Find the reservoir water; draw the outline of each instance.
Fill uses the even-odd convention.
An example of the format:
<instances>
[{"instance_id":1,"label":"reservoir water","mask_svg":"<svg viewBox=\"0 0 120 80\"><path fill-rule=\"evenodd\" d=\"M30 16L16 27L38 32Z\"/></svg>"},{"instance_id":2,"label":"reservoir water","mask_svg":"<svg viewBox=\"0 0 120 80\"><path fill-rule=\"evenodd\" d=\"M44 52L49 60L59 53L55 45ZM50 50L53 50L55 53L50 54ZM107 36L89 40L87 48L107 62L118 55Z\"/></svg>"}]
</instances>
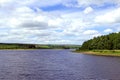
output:
<instances>
[{"instance_id":1,"label":"reservoir water","mask_svg":"<svg viewBox=\"0 0 120 80\"><path fill-rule=\"evenodd\" d=\"M112 57L96 56L81 54L72 52L69 50L57 50L43 49L41 50L0 50L0 80L120 80L120 57Z\"/></svg>"}]
</instances>

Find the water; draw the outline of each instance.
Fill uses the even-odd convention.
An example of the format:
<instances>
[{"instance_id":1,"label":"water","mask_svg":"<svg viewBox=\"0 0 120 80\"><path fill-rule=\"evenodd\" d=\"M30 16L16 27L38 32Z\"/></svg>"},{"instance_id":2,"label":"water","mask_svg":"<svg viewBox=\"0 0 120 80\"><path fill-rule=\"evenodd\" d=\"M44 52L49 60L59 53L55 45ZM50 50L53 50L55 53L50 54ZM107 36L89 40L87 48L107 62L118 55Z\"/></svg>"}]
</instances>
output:
<instances>
[{"instance_id":1,"label":"water","mask_svg":"<svg viewBox=\"0 0 120 80\"><path fill-rule=\"evenodd\" d=\"M118 57L110 57L96 56L80 54L71 52L70 50L46 50L42 49L44 50L0 50L0 80L120 80L120 58Z\"/></svg>"}]
</instances>

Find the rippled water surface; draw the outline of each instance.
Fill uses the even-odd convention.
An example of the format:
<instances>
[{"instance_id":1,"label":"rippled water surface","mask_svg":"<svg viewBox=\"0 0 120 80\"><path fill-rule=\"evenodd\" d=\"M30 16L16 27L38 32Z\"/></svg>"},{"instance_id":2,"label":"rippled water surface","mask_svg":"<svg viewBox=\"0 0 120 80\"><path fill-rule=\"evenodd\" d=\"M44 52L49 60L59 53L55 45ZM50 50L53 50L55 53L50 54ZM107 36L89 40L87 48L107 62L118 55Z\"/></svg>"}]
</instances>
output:
<instances>
[{"instance_id":1,"label":"rippled water surface","mask_svg":"<svg viewBox=\"0 0 120 80\"><path fill-rule=\"evenodd\" d=\"M0 80L120 80L120 58L118 57L110 57L96 56L80 54L71 52L70 50L46 50L42 49L44 50L0 50Z\"/></svg>"}]
</instances>

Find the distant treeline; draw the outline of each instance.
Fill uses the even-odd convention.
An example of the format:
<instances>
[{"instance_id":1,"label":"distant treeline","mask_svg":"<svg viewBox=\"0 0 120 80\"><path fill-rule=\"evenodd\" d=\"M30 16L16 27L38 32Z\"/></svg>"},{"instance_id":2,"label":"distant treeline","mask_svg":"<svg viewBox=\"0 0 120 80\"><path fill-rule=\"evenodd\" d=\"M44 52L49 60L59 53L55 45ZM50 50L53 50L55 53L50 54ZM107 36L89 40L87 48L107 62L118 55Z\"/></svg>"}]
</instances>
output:
<instances>
[{"instance_id":1,"label":"distant treeline","mask_svg":"<svg viewBox=\"0 0 120 80\"><path fill-rule=\"evenodd\" d=\"M35 44L25 44L11 43L0 43L0 49L77 49L81 46L79 45L49 45Z\"/></svg>"},{"instance_id":2,"label":"distant treeline","mask_svg":"<svg viewBox=\"0 0 120 80\"><path fill-rule=\"evenodd\" d=\"M0 43L0 49L31 49L36 48L35 45L31 44L20 44L12 43L14 44L10 43Z\"/></svg>"},{"instance_id":3,"label":"distant treeline","mask_svg":"<svg viewBox=\"0 0 120 80\"><path fill-rule=\"evenodd\" d=\"M96 49L101 50L106 50L104 49L108 50L106 49L110 50L114 50L117 49L115 50L120 49L120 32L118 33L112 33L108 35L98 36L100 37L94 37L94 38L84 42L80 49L78 50L92 50Z\"/></svg>"},{"instance_id":4,"label":"distant treeline","mask_svg":"<svg viewBox=\"0 0 120 80\"><path fill-rule=\"evenodd\" d=\"M76 49L80 48L80 45L48 45L50 48L55 49Z\"/></svg>"}]
</instances>

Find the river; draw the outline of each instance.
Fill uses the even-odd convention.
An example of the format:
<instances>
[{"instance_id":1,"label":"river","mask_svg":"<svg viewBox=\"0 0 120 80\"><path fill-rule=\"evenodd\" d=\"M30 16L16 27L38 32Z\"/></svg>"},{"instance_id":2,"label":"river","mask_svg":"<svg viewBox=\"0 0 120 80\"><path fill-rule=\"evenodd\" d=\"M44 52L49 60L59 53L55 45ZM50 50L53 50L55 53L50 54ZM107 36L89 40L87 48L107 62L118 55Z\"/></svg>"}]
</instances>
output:
<instances>
[{"instance_id":1,"label":"river","mask_svg":"<svg viewBox=\"0 0 120 80\"><path fill-rule=\"evenodd\" d=\"M118 57L112 57L96 56L81 54L72 52L69 50L57 50L44 49L40 50L0 50L0 80L120 80L120 58Z\"/></svg>"}]
</instances>

